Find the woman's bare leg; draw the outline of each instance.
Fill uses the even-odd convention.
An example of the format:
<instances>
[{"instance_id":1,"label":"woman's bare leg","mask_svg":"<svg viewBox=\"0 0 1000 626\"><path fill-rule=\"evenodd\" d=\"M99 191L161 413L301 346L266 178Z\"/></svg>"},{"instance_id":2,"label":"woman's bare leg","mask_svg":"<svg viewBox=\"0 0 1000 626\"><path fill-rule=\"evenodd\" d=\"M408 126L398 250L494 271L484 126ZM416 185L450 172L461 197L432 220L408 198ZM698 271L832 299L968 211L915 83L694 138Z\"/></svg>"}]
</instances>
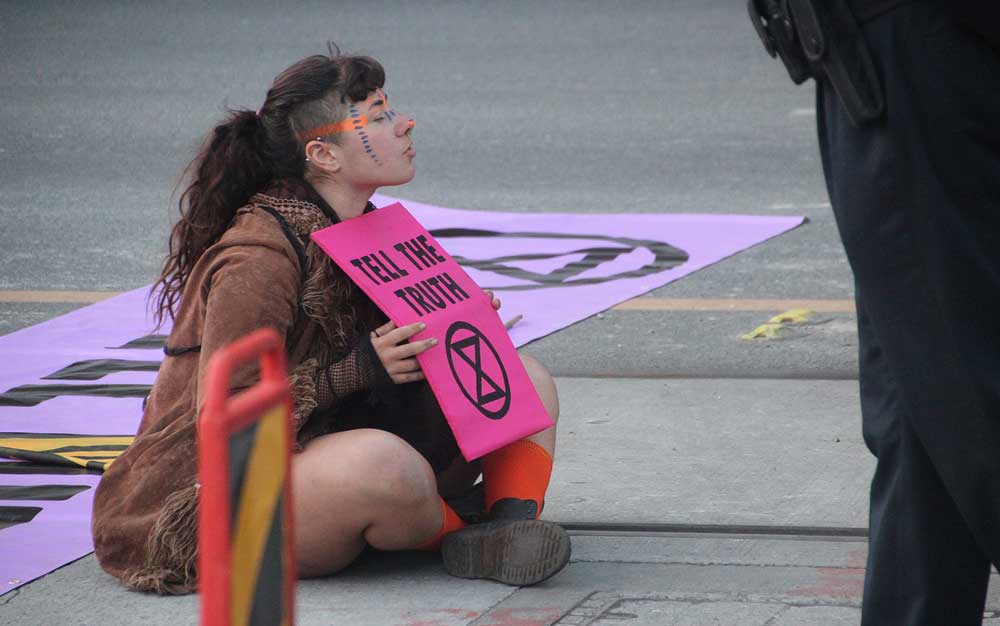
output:
<instances>
[{"instance_id":1,"label":"woman's bare leg","mask_svg":"<svg viewBox=\"0 0 1000 626\"><path fill-rule=\"evenodd\" d=\"M557 391L554 380L546 368L538 361L532 357L521 354L521 360L549 416L554 423L558 422L560 408ZM553 426L527 438L531 441L546 449L550 455L554 456L556 440L556 428L555 423Z\"/></svg>"},{"instance_id":2,"label":"woman's bare leg","mask_svg":"<svg viewBox=\"0 0 1000 626\"><path fill-rule=\"evenodd\" d=\"M308 444L306 449L292 457L292 481L294 503L296 552L300 577L320 576L340 570L354 560L367 544L382 550L397 550L415 547L435 534L442 524L442 510L433 471L425 459L402 439L383 430L359 429L319 437Z\"/></svg>"}]
</instances>

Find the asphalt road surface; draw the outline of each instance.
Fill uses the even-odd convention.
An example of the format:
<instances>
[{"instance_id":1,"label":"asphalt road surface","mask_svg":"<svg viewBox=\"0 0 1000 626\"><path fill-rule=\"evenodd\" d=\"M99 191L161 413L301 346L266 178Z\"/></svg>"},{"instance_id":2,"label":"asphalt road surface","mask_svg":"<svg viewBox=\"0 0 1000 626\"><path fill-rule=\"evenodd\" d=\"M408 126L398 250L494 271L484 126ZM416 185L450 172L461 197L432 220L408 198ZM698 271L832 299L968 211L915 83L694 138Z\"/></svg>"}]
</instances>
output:
<instances>
[{"instance_id":1,"label":"asphalt road surface","mask_svg":"<svg viewBox=\"0 0 1000 626\"><path fill-rule=\"evenodd\" d=\"M806 225L650 294L652 298L690 300L610 312L528 346L559 375L636 373L651 376L764 376L842 378L855 376L855 342L850 315L851 278L833 226L818 158L812 86L795 87L762 49L739 2L692 0L669 2L573 2L363 2L236 3L3 2L0 6L0 60L4 90L0 102L0 333L13 330L80 306L67 295L23 292L112 292L149 285L157 276L175 206L177 181L203 136L228 108L258 108L273 76L291 62L336 42L345 51L372 54L387 67L387 88L397 108L417 117L418 174L412 183L385 192L437 205L480 210L805 215ZM838 300L836 309L780 341L749 342L738 339L796 298ZM748 310L747 299L773 299L772 311ZM704 310L703 299L734 300L722 310Z\"/></svg>"}]
</instances>

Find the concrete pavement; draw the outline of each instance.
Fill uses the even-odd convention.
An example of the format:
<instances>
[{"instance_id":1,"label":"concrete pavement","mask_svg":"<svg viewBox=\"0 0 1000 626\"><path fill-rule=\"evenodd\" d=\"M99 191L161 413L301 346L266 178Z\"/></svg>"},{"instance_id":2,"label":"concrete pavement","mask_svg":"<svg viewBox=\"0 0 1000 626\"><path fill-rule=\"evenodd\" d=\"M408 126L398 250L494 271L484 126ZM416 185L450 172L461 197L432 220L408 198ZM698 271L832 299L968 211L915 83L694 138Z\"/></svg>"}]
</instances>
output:
<instances>
[{"instance_id":1,"label":"concrete pavement","mask_svg":"<svg viewBox=\"0 0 1000 626\"><path fill-rule=\"evenodd\" d=\"M623 379L559 378L562 408L556 465L544 516L570 527L574 546L572 562L561 574L534 588L517 589L486 581L466 581L447 577L435 555L371 553L340 576L300 583L298 593L299 625L441 626L738 624L825 626L857 623L866 547L864 536L866 487L873 463L859 440L856 389L853 381L726 379ZM92 555L0 598L0 620L11 625L85 624L173 625L198 623L196 597L163 598L127 591L100 571ZM1000 611L1000 597L993 593L989 608Z\"/></svg>"},{"instance_id":2,"label":"concrete pavement","mask_svg":"<svg viewBox=\"0 0 1000 626\"><path fill-rule=\"evenodd\" d=\"M490 582L453 579L444 573L436 556L419 553L369 553L347 571L330 578L299 583L296 623L306 626L500 626L621 625L638 626L736 624L743 626L839 626L857 623L866 555L865 494L873 463L858 438L857 399L853 381L694 379L659 380L563 378L557 380L563 400L557 462L544 517L565 523L571 530L574 551L570 564L561 574L533 588L517 589ZM192 596L167 598L129 592L100 571L91 555L0 599L0 620L10 625L115 624L138 626L197 624L197 598ZM1000 616L1000 588L992 586L987 614ZM999 616L985 623L1000 625Z\"/></svg>"}]
</instances>

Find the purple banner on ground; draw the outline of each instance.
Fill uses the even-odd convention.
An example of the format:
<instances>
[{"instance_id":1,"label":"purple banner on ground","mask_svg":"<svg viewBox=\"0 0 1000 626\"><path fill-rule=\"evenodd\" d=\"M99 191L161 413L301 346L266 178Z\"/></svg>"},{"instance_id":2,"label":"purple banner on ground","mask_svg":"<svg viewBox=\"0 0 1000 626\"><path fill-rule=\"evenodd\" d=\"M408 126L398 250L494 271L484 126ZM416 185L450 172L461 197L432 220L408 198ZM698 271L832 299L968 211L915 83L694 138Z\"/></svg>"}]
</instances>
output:
<instances>
[{"instance_id":1,"label":"purple banner on ground","mask_svg":"<svg viewBox=\"0 0 1000 626\"><path fill-rule=\"evenodd\" d=\"M1 337L0 341L0 439L25 433L35 435L133 435L140 419L143 390L152 384L156 373L149 366L162 360L162 349L155 345L145 348L121 348L152 333L153 325L146 315L145 299L149 288L141 288ZM84 485L88 487L64 499L28 500L0 500L0 595L94 551L90 531L92 500L100 475L52 473L25 474L24 463L0 463L0 490L17 493L16 487L42 485ZM86 363L81 370L53 378L70 365ZM112 393L108 396L75 394L75 386L89 394ZM144 364L146 371L126 369Z\"/></svg>"},{"instance_id":2,"label":"purple banner on ground","mask_svg":"<svg viewBox=\"0 0 1000 626\"><path fill-rule=\"evenodd\" d=\"M65 500L0 500L0 511L8 511L13 525L0 529L0 593L4 593L25 584L93 551L90 523L93 494L100 476L90 474L68 475L0 474L0 487L22 487L50 485L86 487ZM36 509L40 509L28 522L19 523L22 510L25 517L30 516Z\"/></svg>"},{"instance_id":3,"label":"purple banner on ground","mask_svg":"<svg viewBox=\"0 0 1000 626\"><path fill-rule=\"evenodd\" d=\"M512 340L519 346L649 291L802 224L801 217L761 217L730 215L498 213L449 209L403 200L406 207L462 265L481 287L496 290L503 300L502 317L525 316L511 331ZM22 434L133 435L140 419L142 399L155 377L155 369L162 356L162 339L157 339L146 306L147 288L141 288L0 338L0 438ZM0 507L11 519L0 517L0 595L91 551L89 524L93 487L61 500L2 500ZM0 487L10 494L27 485L96 485L98 476L82 474L26 474L8 471L14 464L0 465ZM372 200L381 207L395 199L378 195Z\"/></svg>"},{"instance_id":4,"label":"purple banner on ground","mask_svg":"<svg viewBox=\"0 0 1000 626\"><path fill-rule=\"evenodd\" d=\"M146 314L146 298L149 288L141 288L0 337L0 394L7 394L14 390L43 386L52 389L52 398L32 405L29 397L20 407L0 399L0 433L60 433L106 435L134 435L141 414L142 396L94 396L74 395L72 387L91 388L104 385L112 389L107 393L126 393L122 386L152 385L156 371L137 371L126 369L111 372L92 380L77 378L47 379L72 364L84 361L127 361L135 363L160 361L163 355L160 346L144 349L120 347L152 333L154 325ZM118 363L119 368L128 368L128 363ZM40 390L39 395L45 397L45 390Z\"/></svg>"},{"instance_id":5,"label":"purple banner on ground","mask_svg":"<svg viewBox=\"0 0 1000 626\"><path fill-rule=\"evenodd\" d=\"M525 317L509 331L515 345L520 346L677 279L800 225L803 217L688 214L583 214L482 212L443 208L377 194L372 200L378 207L400 201L483 288L496 290L504 300L501 315L505 321L519 314Z\"/></svg>"}]
</instances>

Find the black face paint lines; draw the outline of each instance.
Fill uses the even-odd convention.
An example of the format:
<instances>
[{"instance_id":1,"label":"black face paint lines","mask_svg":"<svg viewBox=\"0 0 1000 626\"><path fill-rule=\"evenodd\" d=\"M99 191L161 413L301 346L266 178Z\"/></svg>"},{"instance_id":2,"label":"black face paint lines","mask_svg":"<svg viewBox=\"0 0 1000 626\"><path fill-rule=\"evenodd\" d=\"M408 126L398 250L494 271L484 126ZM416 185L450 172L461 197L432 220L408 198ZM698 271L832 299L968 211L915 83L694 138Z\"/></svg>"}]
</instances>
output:
<instances>
[{"instance_id":1,"label":"black face paint lines","mask_svg":"<svg viewBox=\"0 0 1000 626\"><path fill-rule=\"evenodd\" d=\"M382 164L377 155L370 145L367 133L363 129L363 125L361 122L361 116L356 106L352 104L349 109L350 118L354 123L354 128L361 139L365 152L374 160L377 165L381 166Z\"/></svg>"}]
</instances>

